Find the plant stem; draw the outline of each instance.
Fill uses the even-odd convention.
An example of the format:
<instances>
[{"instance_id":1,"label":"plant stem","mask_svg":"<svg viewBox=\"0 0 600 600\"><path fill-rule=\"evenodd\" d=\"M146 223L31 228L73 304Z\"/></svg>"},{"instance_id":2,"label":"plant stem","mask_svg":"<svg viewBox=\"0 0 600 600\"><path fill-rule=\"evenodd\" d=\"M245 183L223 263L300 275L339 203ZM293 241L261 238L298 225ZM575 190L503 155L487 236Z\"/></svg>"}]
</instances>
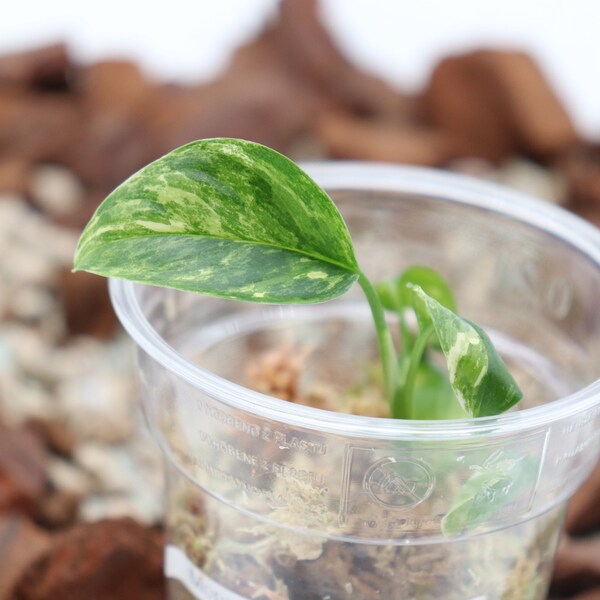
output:
<instances>
[{"instance_id":1,"label":"plant stem","mask_svg":"<svg viewBox=\"0 0 600 600\"><path fill-rule=\"evenodd\" d=\"M402 343L401 347L402 355L407 356L410 351L411 351L414 338L409 329L404 312L404 307L397 311L399 322L399 326L400 338Z\"/></svg>"},{"instance_id":2,"label":"plant stem","mask_svg":"<svg viewBox=\"0 0 600 600\"><path fill-rule=\"evenodd\" d=\"M403 370L394 401L392 416L395 418L412 418L412 404L414 387L417 373L423 357L428 341L434 330L433 324L420 332L414 343L408 362L408 366Z\"/></svg>"},{"instance_id":3,"label":"plant stem","mask_svg":"<svg viewBox=\"0 0 600 600\"><path fill-rule=\"evenodd\" d=\"M377 293L374 287L362 271L360 271L358 282L362 288L368 301L374 320L381 359L383 371L385 389L386 395L390 403L390 409L392 409L396 392L398 376L398 365L396 353L390 330L385 319L385 315L384 310Z\"/></svg>"}]
</instances>

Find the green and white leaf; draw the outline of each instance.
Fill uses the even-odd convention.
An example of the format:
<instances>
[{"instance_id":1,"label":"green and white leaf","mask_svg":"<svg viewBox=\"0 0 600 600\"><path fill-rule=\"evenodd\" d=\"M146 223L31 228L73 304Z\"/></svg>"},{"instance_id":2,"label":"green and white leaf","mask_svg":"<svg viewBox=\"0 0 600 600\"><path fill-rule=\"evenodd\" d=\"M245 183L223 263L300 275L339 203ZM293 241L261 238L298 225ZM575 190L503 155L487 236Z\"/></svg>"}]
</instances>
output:
<instances>
[{"instance_id":1,"label":"green and white leaf","mask_svg":"<svg viewBox=\"0 0 600 600\"><path fill-rule=\"evenodd\" d=\"M503 508L512 503L519 501L524 492L529 489L536 479L539 466L538 459L522 456L518 458L504 458L476 469L475 473L460 489L449 512L442 519L442 531L447 537L471 532L490 521Z\"/></svg>"},{"instance_id":2,"label":"green and white leaf","mask_svg":"<svg viewBox=\"0 0 600 600\"><path fill-rule=\"evenodd\" d=\"M273 150L249 141L230 139L208 139L193 142L175 150L139 171L112 192L100 206L83 232L77 248L74 268L108 276L234 299L264 302L304 303L326 301L342 294L357 280L359 271L348 230L336 207L324 191L290 160Z\"/></svg>"},{"instance_id":3,"label":"green and white leaf","mask_svg":"<svg viewBox=\"0 0 600 600\"><path fill-rule=\"evenodd\" d=\"M514 405L522 398L522 393L486 333L474 323L460 317L423 292L420 287L415 286L414 291L422 303L430 318L446 359L450 383L457 398L464 410L471 416L478 417L500 414Z\"/></svg>"}]
</instances>

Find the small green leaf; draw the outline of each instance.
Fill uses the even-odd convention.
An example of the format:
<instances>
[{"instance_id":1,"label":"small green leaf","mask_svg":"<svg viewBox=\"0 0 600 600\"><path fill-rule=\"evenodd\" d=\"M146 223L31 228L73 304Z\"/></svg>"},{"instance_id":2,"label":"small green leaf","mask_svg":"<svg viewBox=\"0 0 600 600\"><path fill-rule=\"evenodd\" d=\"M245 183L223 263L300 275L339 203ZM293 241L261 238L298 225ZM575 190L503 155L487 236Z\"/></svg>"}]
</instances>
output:
<instances>
[{"instance_id":1,"label":"small green leaf","mask_svg":"<svg viewBox=\"0 0 600 600\"><path fill-rule=\"evenodd\" d=\"M398 311L413 305L414 293L412 289L415 285L421 287L425 292L451 311L456 312L456 304L453 293L448 283L437 271L425 266L412 266L407 269L397 278L382 281L377 284L376 288L383 306L389 310Z\"/></svg>"},{"instance_id":2,"label":"small green leaf","mask_svg":"<svg viewBox=\"0 0 600 600\"><path fill-rule=\"evenodd\" d=\"M175 150L139 171L116 189L101 205L85 229L78 244L74 268L103 275L234 299L262 302L308 303L325 301L341 295L357 280L359 271L348 230L341 216L327 194L295 164L277 152L255 143L232 139L208 139L194 142Z\"/></svg>"},{"instance_id":3,"label":"small green leaf","mask_svg":"<svg viewBox=\"0 0 600 600\"><path fill-rule=\"evenodd\" d=\"M453 312L457 312L456 304L453 293L448 282L436 271L426 266L410 266L399 277L382 281L376 287L379 297L384 308L397 312L400 320L400 329L404 352L410 352L414 341L414 337L407 324L404 313L406 308L412 308L417 318L421 331L425 331L432 323L422 301L414 292L413 288L418 285L429 295ZM436 336L431 336L427 345L439 350L439 343Z\"/></svg>"},{"instance_id":4,"label":"small green leaf","mask_svg":"<svg viewBox=\"0 0 600 600\"><path fill-rule=\"evenodd\" d=\"M442 520L442 531L444 535L451 536L471 532L487 522L496 515L498 511L510 503L518 501L523 492L535 481L539 465L537 459L522 456L518 458L504 458L488 460L482 467L478 467L475 473L461 488L455 499L451 508Z\"/></svg>"},{"instance_id":5,"label":"small green leaf","mask_svg":"<svg viewBox=\"0 0 600 600\"><path fill-rule=\"evenodd\" d=\"M510 408L522 398L522 393L500 357L486 333L475 324L458 316L427 295L420 287L414 286L414 292L422 302L432 322L447 362L450 384L463 409L470 415L475 417L496 415Z\"/></svg>"},{"instance_id":6,"label":"small green leaf","mask_svg":"<svg viewBox=\"0 0 600 600\"><path fill-rule=\"evenodd\" d=\"M389 279L378 282L375 286L376 291L382 305L386 310L397 311L395 312L401 311L403 307L401 303L399 291L396 279Z\"/></svg>"},{"instance_id":7,"label":"small green leaf","mask_svg":"<svg viewBox=\"0 0 600 600\"><path fill-rule=\"evenodd\" d=\"M457 402L447 376L436 366L425 360L419 365L413 390L411 418L416 419L451 419L464 418L468 416Z\"/></svg>"}]
</instances>

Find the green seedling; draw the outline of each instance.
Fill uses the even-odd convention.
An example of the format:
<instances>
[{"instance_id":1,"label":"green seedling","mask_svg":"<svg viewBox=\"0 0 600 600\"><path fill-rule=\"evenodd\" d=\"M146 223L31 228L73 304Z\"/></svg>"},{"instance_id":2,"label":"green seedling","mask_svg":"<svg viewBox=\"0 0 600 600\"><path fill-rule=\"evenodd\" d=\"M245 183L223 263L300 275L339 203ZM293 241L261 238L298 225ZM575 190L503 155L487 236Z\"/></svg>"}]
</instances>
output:
<instances>
[{"instance_id":1,"label":"green seedling","mask_svg":"<svg viewBox=\"0 0 600 600\"><path fill-rule=\"evenodd\" d=\"M307 174L285 156L254 142L232 139L209 139L193 142L175 150L139 171L117 188L102 203L83 232L77 248L74 269L144 283L244 301L276 303L318 303L341 296L356 282L363 288L373 316L383 372L384 387L393 417L429 419L496 415L520 401L521 392L485 333L476 325L458 316L452 292L442 277L427 267L412 267L397 279L374 286L358 265L349 231L331 199ZM399 358L384 310L398 314L402 352ZM443 373L431 356L440 351L445 356L448 374Z\"/></svg>"}]
</instances>

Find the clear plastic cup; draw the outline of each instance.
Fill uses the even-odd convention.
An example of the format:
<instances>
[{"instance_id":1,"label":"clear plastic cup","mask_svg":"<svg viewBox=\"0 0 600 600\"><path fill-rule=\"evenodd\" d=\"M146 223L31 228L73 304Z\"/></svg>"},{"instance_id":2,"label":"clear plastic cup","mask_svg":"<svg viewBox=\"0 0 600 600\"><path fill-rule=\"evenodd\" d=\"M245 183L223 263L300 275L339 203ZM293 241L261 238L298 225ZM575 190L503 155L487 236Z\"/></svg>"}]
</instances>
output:
<instances>
[{"instance_id":1,"label":"clear plastic cup","mask_svg":"<svg viewBox=\"0 0 600 600\"><path fill-rule=\"evenodd\" d=\"M496 417L441 421L404 421L339 413L288 402L249 389L248 379L281 352L292 359L278 386L292 386L304 397L362 394L377 356L373 325L360 288L329 304L285 306L233 302L112 280L110 289L118 316L139 347L139 371L148 423L165 456L168 481L166 572L170 582L170 598L282 600L394 599L521 600L545 598L566 503L598 459L600 428L600 232L562 210L496 186L456 175L387 165L337 163L307 166L308 172L330 193L349 225L362 268L372 280L392 276L413 264L430 265L452 281L461 313L486 328L526 395L520 409ZM451 536L442 529L450 518L456 520Z\"/></svg>"}]
</instances>

